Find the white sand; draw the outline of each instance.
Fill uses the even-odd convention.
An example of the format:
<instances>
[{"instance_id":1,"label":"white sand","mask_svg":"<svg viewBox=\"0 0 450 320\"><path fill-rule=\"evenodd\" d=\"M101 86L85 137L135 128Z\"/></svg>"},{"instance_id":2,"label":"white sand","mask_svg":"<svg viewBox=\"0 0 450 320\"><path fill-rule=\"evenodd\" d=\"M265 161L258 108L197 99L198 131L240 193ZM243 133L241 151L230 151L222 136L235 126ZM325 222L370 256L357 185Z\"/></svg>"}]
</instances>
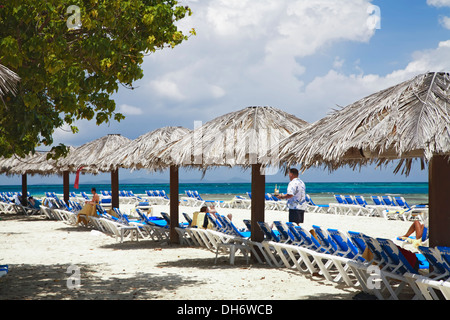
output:
<instances>
[{"instance_id":1,"label":"white sand","mask_svg":"<svg viewBox=\"0 0 450 320\"><path fill-rule=\"evenodd\" d=\"M9 264L10 272L0 279L0 299L119 299L236 300L346 299L351 299L360 290L328 282L323 277L300 274L296 271L255 264L247 265L243 257L238 257L234 266L230 265L226 257L222 256L215 265L215 253L201 248L191 248L148 241L118 243L115 239L98 232L66 224L60 221L51 221L38 217L10 216L0 215L0 264ZM351 230L360 231L372 236L392 238L405 233L411 222L389 221L379 218L357 217L307 213L304 227L309 228L314 224L327 228L336 228L344 231ZM67 267L74 265L80 268L81 288L77 290L67 288ZM233 213L233 220L239 227L243 226L242 219L251 217L249 211L241 209L220 209L221 214ZM286 222L287 212L266 211L266 221L280 220ZM181 212L191 213L198 208L180 207L180 222L185 221ZM166 206L154 206L154 215L170 209Z\"/></svg>"}]
</instances>

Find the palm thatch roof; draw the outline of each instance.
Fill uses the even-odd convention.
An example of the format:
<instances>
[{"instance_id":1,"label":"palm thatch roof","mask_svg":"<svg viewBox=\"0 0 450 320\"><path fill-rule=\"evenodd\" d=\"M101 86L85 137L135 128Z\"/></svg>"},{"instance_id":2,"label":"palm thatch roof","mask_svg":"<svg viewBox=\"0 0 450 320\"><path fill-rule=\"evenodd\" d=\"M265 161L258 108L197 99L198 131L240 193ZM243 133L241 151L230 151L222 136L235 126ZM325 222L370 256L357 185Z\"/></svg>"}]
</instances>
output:
<instances>
[{"instance_id":1,"label":"palm thatch roof","mask_svg":"<svg viewBox=\"0 0 450 320\"><path fill-rule=\"evenodd\" d=\"M20 77L15 73L6 67L0 64L0 97L1 97L9 93L15 94L16 92L16 86L19 81L20 81Z\"/></svg>"},{"instance_id":2,"label":"palm thatch roof","mask_svg":"<svg viewBox=\"0 0 450 320\"><path fill-rule=\"evenodd\" d=\"M145 169L156 171L164 168L161 167L157 167L157 163L161 163L160 160L155 161L160 150L167 148L168 145L179 140L191 132L188 128L170 126L157 129L147 133L128 143L106 157L104 157L98 165L104 171L114 170L120 167L134 170Z\"/></svg>"},{"instance_id":3,"label":"palm thatch roof","mask_svg":"<svg viewBox=\"0 0 450 320\"><path fill-rule=\"evenodd\" d=\"M14 175L16 174L19 175L27 174L32 176L37 175L47 176L52 175L62 175L64 171L69 169L58 165L60 159L56 160L52 159L47 159L48 152L36 152L34 155L16 162L13 167L11 167L8 173ZM98 170L95 168L86 168L81 172L84 173L97 174ZM69 147L69 154L76 149L73 147ZM73 169L72 172L76 172Z\"/></svg>"},{"instance_id":4,"label":"palm thatch roof","mask_svg":"<svg viewBox=\"0 0 450 320\"><path fill-rule=\"evenodd\" d=\"M161 161L160 165L172 165L202 168L204 171L210 167L223 166L240 166L246 168L259 163L267 156L267 151L279 141L293 133L307 126L308 123L296 117L281 110L271 107L258 107L252 106L220 116L206 123L170 146L161 152L155 162Z\"/></svg>"},{"instance_id":5,"label":"palm thatch roof","mask_svg":"<svg viewBox=\"0 0 450 320\"><path fill-rule=\"evenodd\" d=\"M62 171L68 171L73 172L82 167L89 167L90 171L96 172L96 170L103 171L111 171L109 170L102 170L99 165L103 158L115 152L124 146L128 145L131 141L131 140L118 134L110 134L87 143L70 151L68 155L64 158L59 160L57 164L58 168Z\"/></svg>"},{"instance_id":6,"label":"palm thatch roof","mask_svg":"<svg viewBox=\"0 0 450 320\"><path fill-rule=\"evenodd\" d=\"M403 173L408 174L411 168L412 160L418 157L422 162L422 167L435 154L443 155L450 153L450 77L449 73L431 72L419 75L409 80L364 98L340 110L336 110L324 118L312 124L310 128L299 131L281 142L277 147L280 153L280 161L269 160L264 164L281 164L285 166L300 164L305 169L314 166L323 165L331 170L346 165L354 167L375 162L379 164L385 164L394 160L400 159L396 172L403 168Z\"/></svg>"},{"instance_id":7,"label":"palm thatch roof","mask_svg":"<svg viewBox=\"0 0 450 320\"><path fill-rule=\"evenodd\" d=\"M0 159L0 174L14 175L19 173L14 172L13 169L19 165L25 162L34 157L33 153L28 155L28 156L22 158L15 155L12 156L8 158L2 157Z\"/></svg>"}]
</instances>

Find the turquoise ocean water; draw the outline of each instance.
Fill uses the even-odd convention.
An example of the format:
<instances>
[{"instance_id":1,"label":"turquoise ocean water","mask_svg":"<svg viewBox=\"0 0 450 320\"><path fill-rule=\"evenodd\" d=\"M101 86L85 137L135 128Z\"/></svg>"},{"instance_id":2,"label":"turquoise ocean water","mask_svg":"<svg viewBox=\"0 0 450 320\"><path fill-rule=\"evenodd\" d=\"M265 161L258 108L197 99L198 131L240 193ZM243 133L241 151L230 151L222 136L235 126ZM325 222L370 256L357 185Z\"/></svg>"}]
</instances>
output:
<instances>
[{"instance_id":1,"label":"turquoise ocean water","mask_svg":"<svg viewBox=\"0 0 450 320\"><path fill-rule=\"evenodd\" d=\"M334 194L351 195L363 195L369 203L370 195L389 195L393 196L402 195L411 204L419 204L428 203L428 183L364 183L360 182L350 183L322 183L306 182L306 190L316 204L321 204L335 202ZM184 194L185 190L197 190L204 199L225 200L230 200L236 195L242 195L246 196L246 193L251 191L251 183L192 183L186 184L180 183L180 194ZM164 190L169 193L170 184L120 184L119 190L132 190L134 194L145 194L145 190ZM29 185L28 190L30 194L36 197L40 197L44 196L46 191L60 194L64 193L62 184L60 185ZM80 184L79 189L74 189L72 184L70 190L78 194L83 191L90 195L91 187L96 187L97 191L108 190L111 188L109 184L86 185ZM273 193L276 184L281 193L286 193L288 182L282 182L280 183L266 183L266 193ZM0 187L0 192L21 192L21 185L4 185Z\"/></svg>"}]
</instances>

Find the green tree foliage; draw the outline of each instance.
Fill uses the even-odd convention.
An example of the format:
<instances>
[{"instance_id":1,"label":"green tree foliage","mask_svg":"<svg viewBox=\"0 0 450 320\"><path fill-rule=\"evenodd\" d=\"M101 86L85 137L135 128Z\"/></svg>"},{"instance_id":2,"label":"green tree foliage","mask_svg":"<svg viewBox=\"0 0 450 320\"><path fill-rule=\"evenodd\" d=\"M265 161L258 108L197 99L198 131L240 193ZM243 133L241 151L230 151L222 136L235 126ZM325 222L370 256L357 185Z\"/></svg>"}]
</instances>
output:
<instances>
[{"instance_id":1,"label":"green tree foliage","mask_svg":"<svg viewBox=\"0 0 450 320\"><path fill-rule=\"evenodd\" d=\"M122 85L131 89L133 82L143 77L142 63L145 55L164 48L172 48L187 40L188 36L177 29L176 22L192 14L190 8L179 5L175 0L46 0L9 0L0 5L0 62L18 74L21 79L16 96L6 96L5 103L0 103L0 156L24 155L34 151L37 146L53 144L52 135L55 129L68 125L75 134L78 130L73 122L82 119L95 120L98 125L114 120L119 121L125 117L115 111L116 104L110 97ZM66 146L61 145L53 148L55 158L68 151ZM195 34L195 30L191 30L190 34Z\"/></svg>"}]
</instances>

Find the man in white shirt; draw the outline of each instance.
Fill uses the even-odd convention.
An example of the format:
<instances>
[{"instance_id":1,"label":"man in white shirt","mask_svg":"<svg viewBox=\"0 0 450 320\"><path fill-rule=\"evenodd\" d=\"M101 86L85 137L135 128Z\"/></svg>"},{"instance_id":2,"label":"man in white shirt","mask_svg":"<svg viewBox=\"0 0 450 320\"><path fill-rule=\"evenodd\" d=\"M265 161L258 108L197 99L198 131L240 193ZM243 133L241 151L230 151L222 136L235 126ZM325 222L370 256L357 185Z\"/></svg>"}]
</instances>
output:
<instances>
[{"instance_id":1,"label":"man in white shirt","mask_svg":"<svg viewBox=\"0 0 450 320\"><path fill-rule=\"evenodd\" d=\"M303 181L298 178L298 170L292 167L289 171L290 182L287 189L287 193L278 197L281 199L287 199L287 204L289 211L289 221L298 224L303 223L304 219L304 213L306 209L306 196L305 185Z\"/></svg>"}]
</instances>

